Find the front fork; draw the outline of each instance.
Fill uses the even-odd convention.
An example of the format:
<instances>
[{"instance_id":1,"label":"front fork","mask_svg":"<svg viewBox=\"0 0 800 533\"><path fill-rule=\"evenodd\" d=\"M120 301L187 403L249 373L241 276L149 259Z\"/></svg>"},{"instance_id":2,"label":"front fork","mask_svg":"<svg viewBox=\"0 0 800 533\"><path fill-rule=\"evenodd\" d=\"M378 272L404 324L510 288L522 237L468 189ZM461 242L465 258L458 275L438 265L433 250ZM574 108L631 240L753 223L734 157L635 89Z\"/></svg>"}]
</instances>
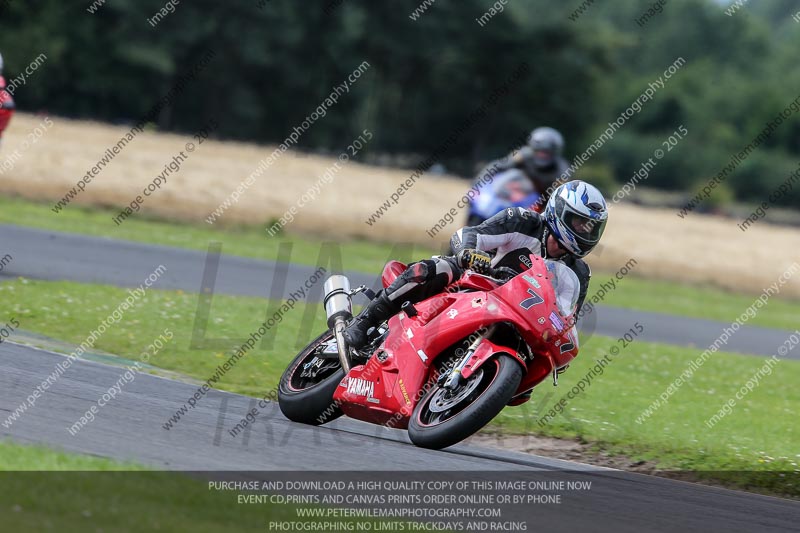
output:
<instances>
[{"instance_id":1,"label":"front fork","mask_svg":"<svg viewBox=\"0 0 800 533\"><path fill-rule=\"evenodd\" d=\"M450 390L455 390L463 384L463 380L462 371L471 358L477 350L483 340L491 336L494 332L496 328L496 323L487 328L484 332L478 335L468 348L465 354L459 362L452 368L450 372L442 375L439 379L440 386Z\"/></svg>"}]
</instances>

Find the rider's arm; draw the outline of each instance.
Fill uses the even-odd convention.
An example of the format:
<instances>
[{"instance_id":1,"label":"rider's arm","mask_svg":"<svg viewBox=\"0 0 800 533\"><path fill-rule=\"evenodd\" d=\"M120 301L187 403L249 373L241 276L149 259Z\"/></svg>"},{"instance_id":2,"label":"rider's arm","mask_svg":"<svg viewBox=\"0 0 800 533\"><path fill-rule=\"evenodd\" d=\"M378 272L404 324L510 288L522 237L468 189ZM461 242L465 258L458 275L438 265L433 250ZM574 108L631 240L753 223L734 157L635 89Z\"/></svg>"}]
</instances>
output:
<instances>
[{"instance_id":1,"label":"rider's arm","mask_svg":"<svg viewBox=\"0 0 800 533\"><path fill-rule=\"evenodd\" d=\"M476 249L486 251L492 251L502 247L506 249L526 248L532 248L533 241L538 242L532 235L538 235L543 222L539 215L529 210L522 208L508 208L498 213L477 226L471 227L465 227L457 231L451 238L451 246L454 256L466 249Z\"/></svg>"}]
</instances>

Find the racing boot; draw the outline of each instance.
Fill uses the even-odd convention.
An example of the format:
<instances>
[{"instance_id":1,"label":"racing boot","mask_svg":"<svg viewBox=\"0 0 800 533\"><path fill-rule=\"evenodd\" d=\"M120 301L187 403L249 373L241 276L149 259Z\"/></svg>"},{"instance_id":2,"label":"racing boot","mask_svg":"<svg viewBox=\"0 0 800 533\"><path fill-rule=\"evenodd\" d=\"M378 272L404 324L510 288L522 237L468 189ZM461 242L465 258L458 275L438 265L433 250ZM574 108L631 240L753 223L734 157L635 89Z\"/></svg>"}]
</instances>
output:
<instances>
[{"instance_id":1,"label":"racing boot","mask_svg":"<svg viewBox=\"0 0 800 533\"><path fill-rule=\"evenodd\" d=\"M388 319L399 311L399 307L387 298L385 291L381 290L376 296L364 309L360 314L356 316L343 332L343 336L349 347L358 350L366 346L368 339L367 333L371 327L376 327Z\"/></svg>"}]
</instances>

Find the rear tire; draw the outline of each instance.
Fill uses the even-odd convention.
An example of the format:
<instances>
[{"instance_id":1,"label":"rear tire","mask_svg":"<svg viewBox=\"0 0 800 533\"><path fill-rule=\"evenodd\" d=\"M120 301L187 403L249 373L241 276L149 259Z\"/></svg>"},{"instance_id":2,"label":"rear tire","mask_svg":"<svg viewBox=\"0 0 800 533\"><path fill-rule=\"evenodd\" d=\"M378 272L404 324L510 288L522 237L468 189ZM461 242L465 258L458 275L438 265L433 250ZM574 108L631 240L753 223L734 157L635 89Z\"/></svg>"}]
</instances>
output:
<instances>
[{"instance_id":1,"label":"rear tire","mask_svg":"<svg viewBox=\"0 0 800 533\"><path fill-rule=\"evenodd\" d=\"M448 396L443 388L435 386L425 394L413 411L408 427L409 437L414 444L423 448L440 449L453 445L469 437L489 423L507 404L519 387L523 374L520 363L507 354L499 354L483 364L459 389Z\"/></svg>"},{"instance_id":2,"label":"rear tire","mask_svg":"<svg viewBox=\"0 0 800 533\"><path fill-rule=\"evenodd\" d=\"M295 357L281 377L278 390L278 403L283 414L290 420L300 423L312 425L320 425L331 421L339 417L343 414L337 403L333 401L333 396L344 375L343 371L337 357L334 364L330 359L325 359L326 363L325 371L320 371L319 376L309 377L300 376L305 370L304 365L314 361L319 350L333 340L335 341L333 332L329 330L313 341Z\"/></svg>"}]
</instances>

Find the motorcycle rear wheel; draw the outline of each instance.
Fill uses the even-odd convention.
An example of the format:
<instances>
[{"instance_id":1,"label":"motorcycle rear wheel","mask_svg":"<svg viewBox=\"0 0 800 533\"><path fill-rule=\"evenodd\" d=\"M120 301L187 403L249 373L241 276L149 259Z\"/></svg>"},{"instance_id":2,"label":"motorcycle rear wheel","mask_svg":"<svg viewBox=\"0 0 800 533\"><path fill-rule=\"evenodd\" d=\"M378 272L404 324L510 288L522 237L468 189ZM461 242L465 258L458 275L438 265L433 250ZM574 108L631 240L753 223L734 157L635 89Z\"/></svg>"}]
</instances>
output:
<instances>
[{"instance_id":1,"label":"motorcycle rear wheel","mask_svg":"<svg viewBox=\"0 0 800 533\"><path fill-rule=\"evenodd\" d=\"M283 414L291 421L312 425L321 425L340 417L343 413L332 397L345 374L337 357L320 357L322 350L336 338L330 329L313 341L297 355L284 372L280 380L278 391L278 403Z\"/></svg>"},{"instance_id":2,"label":"motorcycle rear wheel","mask_svg":"<svg viewBox=\"0 0 800 533\"><path fill-rule=\"evenodd\" d=\"M423 397L413 411L408 428L409 437L416 446L432 449L441 449L455 444L469 437L490 422L505 406L513 396L520 384L523 374L522 366L509 355L499 354L485 362L457 391L449 392L437 385L431 388Z\"/></svg>"}]
</instances>

